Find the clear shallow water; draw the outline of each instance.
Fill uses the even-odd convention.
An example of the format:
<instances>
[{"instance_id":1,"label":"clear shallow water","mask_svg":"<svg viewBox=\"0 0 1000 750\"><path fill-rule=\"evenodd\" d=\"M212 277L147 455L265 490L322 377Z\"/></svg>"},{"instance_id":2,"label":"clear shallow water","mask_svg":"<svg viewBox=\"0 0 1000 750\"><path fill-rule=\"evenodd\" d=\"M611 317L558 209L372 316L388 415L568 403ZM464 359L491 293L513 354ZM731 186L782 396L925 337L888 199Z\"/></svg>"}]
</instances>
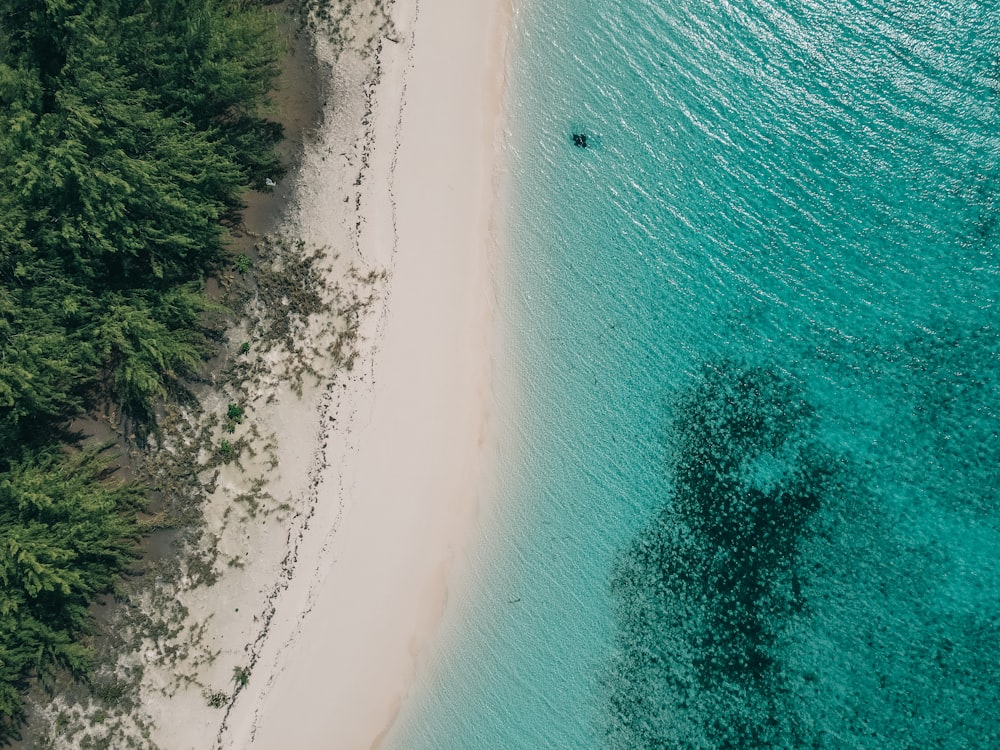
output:
<instances>
[{"instance_id":1,"label":"clear shallow water","mask_svg":"<svg viewBox=\"0 0 1000 750\"><path fill-rule=\"evenodd\" d=\"M1000 746L1000 344L997 186L1000 175L1000 12L995 4L955 1L729 3L555 0L527 3L518 21L508 144L515 185L508 226L513 271L500 300L512 343L499 380L521 392L519 409L502 417L503 468L496 516L486 520L468 596L453 604L440 650L385 744L389 748L972 748ZM589 148L573 147L572 132L587 132Z\"/></svg>"}]
</instances>

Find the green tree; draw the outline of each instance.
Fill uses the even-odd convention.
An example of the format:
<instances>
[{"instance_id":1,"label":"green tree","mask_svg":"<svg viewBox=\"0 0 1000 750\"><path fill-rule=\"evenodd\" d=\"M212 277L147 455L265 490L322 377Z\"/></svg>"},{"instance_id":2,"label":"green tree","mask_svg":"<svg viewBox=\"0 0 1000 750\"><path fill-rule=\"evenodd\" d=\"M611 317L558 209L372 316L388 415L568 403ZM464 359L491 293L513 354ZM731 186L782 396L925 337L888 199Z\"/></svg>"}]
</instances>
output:
<instances>
[{"instance_id":1,"label":"green tree","mask_svg":"<svg viewBox=\"0 0 1000 750\"><path fill-rule=\"evenodd\" d=\"M44 278L40 278L37 285L7 289L0 287L0 468L6 456L16 455L20 444L28 440L31 433L51 434L53 425L79 413L84 407L83 393L94 372L97 361L91 347L78 338L68 337L65 325L76 319L71 285L46 284Z\"/></svg>"},{"instance_id":2,"label":"green tree","mask_svg":"<svg viewBox=\"0 0 1000 750\"><path fill-rule=\"evenodd\" d=\"M211 306L197 286L191 285L171 290L158 298L144 295L125 296L115 292L106 293L100 300L102 313L91 334L91 340L108 371L106 382L113 386L115 394L131 413L140 417L150 417L155 400L166 399L172 388L181 388L181 379L194 375L203 358L209 351L209 340L199 327L199 317Z\"/></svg>"},{"instance_id":3,"label":"green tree","mask_svg":"<svg viewBox=\"0 0 1000 750\"><path fill-rule=\"evenodd\" d=\"M18 689L33 675L48 683L57 665L83 676L89 664L90 652L79 640L92 627L88 608L93 596L110 591L116 579L134 559L139 527L135 513L142 503L142 492L137 486L108 481L111 467L99 448L68 455L50 452L16 463L0 480L0 624L0 714L9 730L22 713Z\"/></svg>"}]
</instances>

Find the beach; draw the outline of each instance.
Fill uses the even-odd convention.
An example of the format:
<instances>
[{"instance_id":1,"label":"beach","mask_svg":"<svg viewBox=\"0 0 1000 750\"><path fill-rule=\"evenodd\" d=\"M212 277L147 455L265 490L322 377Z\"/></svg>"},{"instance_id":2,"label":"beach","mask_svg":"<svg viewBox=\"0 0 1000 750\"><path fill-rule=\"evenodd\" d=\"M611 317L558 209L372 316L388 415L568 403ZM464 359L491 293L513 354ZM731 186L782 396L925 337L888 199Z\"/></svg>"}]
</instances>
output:
<instances>
[{"instance_id":1,"label":"beach","mask_svg":"<svg viewBox=\"0 0 1000 750\"><path fill-rule=\"evenodd\" d=\"M319 367L320 377L296 391L282 380L280 362L260 389L253 414L269 438L272 471L257 472L280 509L249 528L223 521L229 513L206 511L215 544L245 561L211 586L178 593L210 658L187 658L188 683L157 667L155 649L149 650L144 690L154 740L161 748L367 748L376 746L404 699L447 599L449 578L463 558L489 476L495 246L491 224L503 81L505 2L401 1L386 9L385 23L364 43L337 49L316 32L316 57L328 77L324 118L288 188L292 196L280 232L334 250L318 264L333 286L364 277L352 290L364 300L352 369ZM216 494L223 505L248 483L238 472L222 470ZM222 707L205 705L214 687L236 696Z\"/></svg>"},{"instance_id":2,"label":"beach","mask_svg":"<svg viewBox=\"0 0 1000 750\"><path fill-rule=\"evenodd\" d=\"M496 3L398 2L392 12L398 40L383 42L379 54L380 78L373 90L373 130L369 170L365 177L359 249L369 265L388 269L384 306L368 336L372 346L362 375L347 386L355 391L345 435L335 430L330 441L344 440L319 477L319 502L338 512L310 528L292 582L261 653L252 680L230 714L221 745L236 748L320 747L369 748L389 725L413 678L422 647L432 634L446 600L448 576L473 523L488 457L485 449L491 407L490 368L493 293L490 268L495 259L490 232L495 147L501 87L502 20ZM329 222L328 206L318 205L298 218L303 224Z\"/></svg>"}]
</instances>

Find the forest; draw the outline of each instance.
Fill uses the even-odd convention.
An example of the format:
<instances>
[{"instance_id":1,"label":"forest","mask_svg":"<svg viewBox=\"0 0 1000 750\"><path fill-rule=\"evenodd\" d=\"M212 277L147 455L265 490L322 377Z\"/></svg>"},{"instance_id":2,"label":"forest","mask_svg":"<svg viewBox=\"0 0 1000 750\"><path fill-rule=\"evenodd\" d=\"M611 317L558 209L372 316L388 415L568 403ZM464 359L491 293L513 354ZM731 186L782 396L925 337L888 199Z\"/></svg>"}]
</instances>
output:
<instances>
[{"instance_id":1,"label":"forest","mask_svg":"<svg viewBox=\"0 0 1000 750\"><path fill-rule=\"evenodd\" d=\"M265 114L281 53L274 16L252 0L0 0L0 352L0 722L0 742L16 735L23 716L23 692L32 679L48 685L59 670L86 680L91 657L86 640L93 626L89 608L95 597L111 592L137 558L145 488L115 479L109 451L82 447L69 426L80 414L111 412L135 425L151 426L156 405L181 394L214 345L204 281L227 262L223 221L239 213L243 193L281 171L274 147L283 133Z\"/></svg>"}]
</instances>

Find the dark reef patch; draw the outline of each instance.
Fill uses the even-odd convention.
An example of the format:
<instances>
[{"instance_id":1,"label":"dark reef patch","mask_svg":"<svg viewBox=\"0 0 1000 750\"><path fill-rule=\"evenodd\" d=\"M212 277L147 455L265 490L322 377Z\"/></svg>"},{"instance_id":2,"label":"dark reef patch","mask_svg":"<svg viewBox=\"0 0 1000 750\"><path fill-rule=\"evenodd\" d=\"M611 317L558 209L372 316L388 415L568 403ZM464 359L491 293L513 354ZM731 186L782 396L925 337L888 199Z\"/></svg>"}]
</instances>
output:
<instances>
[{"instance_id":1,"label":"dark reef patch","mask_svg":"<svg viewBox=\"0 0 1000 750\"><path fill-rule=\"evenodd\" d=\"M891 750L1000 746L1000 683L994 678L1000 658L996 492L983 483L994 467L970 468L979 460L946 453L944 436L992 430L994 385L980 377L956 377L970 340L953 341L938 336L909 345L912 388L898 393L884 419L900 419L927 435L911 445L874 445L864 454L847 452L838 415L813 407L795 378L780 371L729 361L703 368L694 385L672 403L665 465L671 491L650 522L620 555L612 579L618 631L604 680L604 747L661 750L789 748ZM978 497L975 506L940 502L944 492L924 476L910 494L899 494L897 474L918 472L921 460L936 474L946 464L957 494ZM912 418L911 408L924 403L938 419ZM945 395L926 381L955 384L962 392ZM981 424L967 426L973 413Z\"/></svg>"},{"instance_id":2,"label":"dark reef patch","mask_svg":"<svg viewBox=\"0 0 1000 750\"><path fill-rule=\"evenodd\" d=\"M671 500L621 559L612 581L619 605L619 649L608 684L610 705L608 741L615 748L750 747L800 746L805 739L790 709L777 643L788 622L805 608L798 557L799 542L834 482L834 457L815 442L816 415L794 382L775 371L727 362L705 369L699 383L676 403L667 468L674 482Z\"/></svg>"}]
</instances>

